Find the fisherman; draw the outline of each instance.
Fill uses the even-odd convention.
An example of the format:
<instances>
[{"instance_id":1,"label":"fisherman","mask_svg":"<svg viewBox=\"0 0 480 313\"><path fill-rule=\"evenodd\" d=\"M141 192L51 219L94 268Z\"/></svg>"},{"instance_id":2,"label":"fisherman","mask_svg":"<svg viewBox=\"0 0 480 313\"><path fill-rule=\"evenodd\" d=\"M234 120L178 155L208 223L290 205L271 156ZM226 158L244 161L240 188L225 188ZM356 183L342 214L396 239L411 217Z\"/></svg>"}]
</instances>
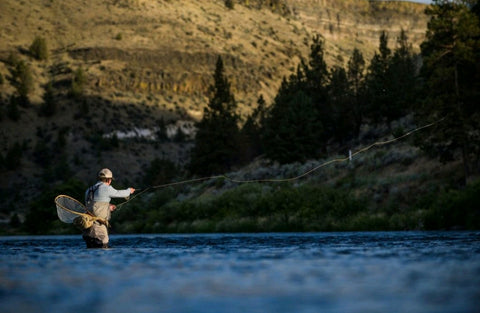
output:
<instances>
[{"instance_id":1,"label":"fisherman","mask_svg":"<svg viewBox=\"0 0 480 313\"><path fill-rule=\"evenodd\" d=\"M86 190L85 197L86 206L88 211L97 217L101 218L105 222L95 221L91 227L84 230L83 233L83 238L86 242L87 248L108 248L109 239L107 227L108 221L110 220L111 214L116 208L116 206L110 203L111 198L127 198L136 191L132 187L122 190L117 190L111 186L112 180L114 179L111 170L104 168L98 172L98 182Z\"/></svg>"}]
</instances>

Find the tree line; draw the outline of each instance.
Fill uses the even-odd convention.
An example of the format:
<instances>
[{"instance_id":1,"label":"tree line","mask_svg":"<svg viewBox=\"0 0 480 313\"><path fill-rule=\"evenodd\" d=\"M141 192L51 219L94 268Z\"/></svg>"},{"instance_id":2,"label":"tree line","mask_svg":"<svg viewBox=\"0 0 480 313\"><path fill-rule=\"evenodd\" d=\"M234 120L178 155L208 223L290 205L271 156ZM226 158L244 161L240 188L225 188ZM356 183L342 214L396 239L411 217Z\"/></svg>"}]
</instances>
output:
<instances>
[{"instance_id":1,"label":"tree line","mask_svg":"<svg viewBox=\"0 0 480 313\"><path fill-rule=\"evenodd\" d=\"M461 155L465 179L479 173L480 165L480 110L478 104L480 88L480 9L477 1L465 0L446 1L435 0L425 11L430 18L420 54L414 54L406 32L402 30L395 43L395 49L390 49L388 33L382 32L379 38L379 47L368 65L359 49L354 49L346 67L336 66L329 69L324 59L325 49L321 36L315 36L312 41L308 58L301 61L294 73L284 78L272 104L268 108L261 94L258 99L256 108L241 126L234 95L230 92L230 86L221 56L217 61L212 88L212 96L204 112L203 119L197 124L198 130L188 170L194 175L209 175L222 173L262 155L269 159L283 164L323 157L329 145L356 141L362 125L386 124L390 128L393 121L412 113L419 125L443 120L439 125L419 138L418 143L424 150L444 161L452 160L456 155Z\"/></svg>"}]
</instances>

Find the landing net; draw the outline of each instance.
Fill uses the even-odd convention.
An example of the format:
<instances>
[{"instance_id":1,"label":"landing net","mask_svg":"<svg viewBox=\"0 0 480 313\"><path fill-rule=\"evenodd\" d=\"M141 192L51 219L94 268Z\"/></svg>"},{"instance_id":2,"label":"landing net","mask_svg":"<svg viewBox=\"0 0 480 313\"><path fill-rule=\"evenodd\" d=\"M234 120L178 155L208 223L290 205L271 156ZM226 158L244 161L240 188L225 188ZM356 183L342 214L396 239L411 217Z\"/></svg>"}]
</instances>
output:
<instances>
[{"instance_id":1,"label":"landing net","mask_svg":"<svg viewBox=\"0 0 480 313\"><path fill-rule=\"evenodd\" d=\"M85 215L89 215L85 205L73 198L69 196L65 195L60 195L55 198L55 202L57 210L57 214L59 218L62 222L69 223L73 223L74 219L80 216Z\"/></svg>"}]
</instances>

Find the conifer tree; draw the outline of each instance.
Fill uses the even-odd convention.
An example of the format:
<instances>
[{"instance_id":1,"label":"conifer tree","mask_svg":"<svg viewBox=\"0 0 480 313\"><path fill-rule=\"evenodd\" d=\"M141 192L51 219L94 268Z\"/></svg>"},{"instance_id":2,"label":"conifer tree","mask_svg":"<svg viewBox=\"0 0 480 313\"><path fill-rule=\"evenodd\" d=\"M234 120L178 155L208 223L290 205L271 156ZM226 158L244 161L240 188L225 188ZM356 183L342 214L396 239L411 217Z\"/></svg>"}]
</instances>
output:
<instances>
[{"instance_id":1,"label":"conifer tree","mask_svg":"<svg viewBox=\"0 0 480 313\"><path fill-rule=\"evenodd\" d=\"M312 100L312 98L307 92L305 79L300 65L296 75L291 75L289 80L284 79L263 126L262 142L267 158L283 163L291 163L297 161L303 161L309 158L316 156L319 149L319 139L322 134L323 129L319 121L318 112Z\"/></svg>"},{"instance_id":2,"label":"conifer tree","mask_svg":"<svg viewBox=\"0 0 480 313\"><path fill-rule=\"evenodd\" d=\"M347 76L351 90L352 101L352 109L354 116L354 135L358 136L360 129L365 113L365 81L364 77L365 67L365 62L362 53L356 48L355 48L350 59L349 58L347 69Z\"/></svg>"},{"instance_id":3,"label":"conifer tree","mask_svg":"<svg viewBox=\"0 0 480 313\"><path fill-rule=\"evenodd\" d=\"M317 123L322 124L322 132L315 134L321 137L322 145L329 137L333 136L335 126L330 117L332 110L327 100L328 96L328 91L329 73L326 62L324 58L324 52L325 48L323 40L317 35L313 38L309 55L308 66L302 63L305 77L305 89L307 96L311 97L316 113L318 119Z\"/></svg>"},{"instance_id":4,"label":"conifer tree","mask_svg":"<svg viewBox=\"0 0 480 313\"><path fill-rule=\"evenodd\" d=\"M331 112L328 117L333 121L333 136L336 140L341 142L347 139L351 139L353 137L355 128L355 119L353 107L353 96L349 81L345 69L339 66L336 66L332 68L330 75L330 82L328 88L329 93L328 100L331 108Z\"/></svg>"},{"instance_id":5,"label":"conifer tree","mask_svg":"<svg viewBox=\"0 0 480 313\"><path fill-rule=\"evenodd\" d=\"M222 58L218 57L214 74L214 85L210 86L213 95L204 111L203 119L197 123L198 130L196 135L194 148L192 149L191 160L189 167L191 173L201 175L220 174L230 169L238 162L239 156L238 146L239 136L239 130L238 126L239 118L236 112L237 106L234 96L230 90L230 84L224 73L224 67Z\"/></svg>"},{"instance_id":6,"label":"conifer tree","mask_svg":"<svg viewBox=\"0 0 480 313\"><path fill-rule=\"evenodd\" d=\"M308 62L302 61L298 67L296 74L292 74L288 80L284 78L263 126L262 144L265 150L265 154L269 159L284 163L289 163L297 161L304 161L308 159L317 157L326 147L326 142L333 133L334 124L331 118L331 109L327 100L328 94L327 86L328 82L328 71L324 57L324 45L320 37L316 36L313 40Z\"/></svg>"},{"instance_id":7,"label":"conifer tree","mask_svg":"<svg viewBox=\"0 0 480 313\"><path fill-rule=\"evenodd\" d=\"M257 106L250 116L247 119L242 129L241 133L241 137L243 142L242 149L245 152L244 161L251 161L255 157L263 153L263 149L261 141L261 128L265 121L267 111L266 110L266 103L262 95L260 95L257 101Z\"/></svg>"},{"instance_id":8,"label":"conifer tree","mask_svg":"<svg viewBox=\"0 0 480 313\"><path fill-rule=\"evenodd\" d=\"M314 106L311 99L304 90L300 89L282 95L282 101L276 100L268 118L266 122L264 134L262 142L265 148L265 153L268 158L283 163L291 163L297 161L304 161L315 156L318 149L318 137L316 136L319 126L315 112Z\"/></svg>"},{"instance_id":9,"label":"conifer tree","mask_svg":"<svg viewBox=\"0 0 480 313\"><path fill-rule=\"evenodd\" d=\"M385 109L383 113L388 123L405 115L412 107L415 100L416 76L416 71L414 57L412 50L411 44L409 44L407 34L402 28L400 35L397 39L397 46L390 61L388 68L388 73L390 101L384 105Z\"/></svg>"},{"instance_id":10,"label":"conifer tree","mask_svg":"<svg viewBox=\"0 0 480 313\"><path fill-rule=\"evenodd\" d=\"M47 60L48 58L48 51L46 39L42 37L41 37L36 36L34 40L29 48L29 51L32 56L38 60Z\"/></svg>"},{"instance_id":11,"label":"conifer tree","mask_svg":"<svg viewBox=\"0 0 480 313\"><path fill-rule=\"evenodd\" d=\"M74 73L72 78L70 91L70 95L77 98L83 96L86 83L87 83L87 78L85 72L82 67L79 67Z\"/></svg>"},{"instance_id":12,"label":"conifer tree","mask_svg":"<svg viewBox=\"0 0 480 313\"><path fill-rule=\"evenodd\" d=\"M480 109L478 105L480 72L480 29L479 16L472 11L478 3L472 6L471 1L463 0L448 1L434 0L433 4L426 9L426 13L431 17L427 29L426 38L421 47L423 62L421 77L425 82L423 90L426 98L419 110L417 116L424 122L443 120L428 137L423 138L422 145L426 150L446 161L455 158L456 152L460 152L463 162L465 183L472 173L478 173L479 169L480 139L478 132L480 128Z\"/></svg>"},{"instance_id":13,"label":"conifer tree","mask_svg":"<svg viewBox=\"0 0 480 313\"><path fill-rule=\"evenodd\" d=\"M384 32L382 32L379 39L379 51L375 52L368 68L368 71L366 79L368 98L368 116L375 122L381 122L383 117L385 116L386 107L391 98L389 85L388 68L391 56L391 51L388 47L388 35Z\"/></svg>"},{"instance_id":14,"label":"conifer tree","mask_svg":"<svg viewBox=\"0 0 480 313\"><path fill-rule=\"evenodd\" d=\"M328 70L326 62L324 58L324 43L318 35L313 38L313 41L310 47L310 52L309 57L308 66L303 63L304 70L306 79L306 87L309 93L315 96L316 100L318 99L320 103L324 103L326 98L326 86L328 82Z\"/></svg>"},{"instance_id":15,"label":"conifer tree","mask_svg":"<svg viewBox=\"0 0 480 313\"><path fill-rule=\"evenodd\" d=\"M21 106L28 106L30 103L28 96L32 91L34 83L33 78L31 71L30 66L21 59L13 64L13 69L11 69L13 85L14 85L17 91L18 101Z\"/></svg>"}]
</instances>

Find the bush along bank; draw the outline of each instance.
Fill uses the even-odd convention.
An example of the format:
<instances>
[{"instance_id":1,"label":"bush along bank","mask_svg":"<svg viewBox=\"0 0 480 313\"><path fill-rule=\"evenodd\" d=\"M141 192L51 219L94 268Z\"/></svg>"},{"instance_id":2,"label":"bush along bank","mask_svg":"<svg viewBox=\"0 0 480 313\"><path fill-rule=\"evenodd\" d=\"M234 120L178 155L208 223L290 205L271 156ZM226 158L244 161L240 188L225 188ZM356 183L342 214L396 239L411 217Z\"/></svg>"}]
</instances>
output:
<instances>
[{"instance_id":1,"label":"bush along bank","mask_svg":"<svg viewBox=\"0 0 480 313\"><path fill-rule=\"evenodd\" d=\"M462 189L452 189L440 192L433 201L423 201L424 204L422 208L426 211L424 219L424 228L428 230L447 229L480 229L480 180L478 180ZM435 197L433 193L429 198Z\"/></svg>"},{"instance_id":2,"label":"bush along bank","mask_svg":"<svg viewBox=\"0 0 480 313\"><path fill-rule=\"evenodd\" d=\"M337 188L312 184L297 186L288 183L271 185L254 183L241 185L218 195L211 193L202 193L196 197L185 200L179 200L178 192L173 189L160 190L146 199L125 206L114 218L113 223L115 231L121 233L182 233L205 232L303 232L326 231L370 231L457 229L480 229L479 205L480 201L480 181L462 190L449 190L439 194L438 189L418 198L415 205L408 209L394 210L387 208L374 208L366 197L357 196L352 192Z\"/></svg>"}]
</instances>

